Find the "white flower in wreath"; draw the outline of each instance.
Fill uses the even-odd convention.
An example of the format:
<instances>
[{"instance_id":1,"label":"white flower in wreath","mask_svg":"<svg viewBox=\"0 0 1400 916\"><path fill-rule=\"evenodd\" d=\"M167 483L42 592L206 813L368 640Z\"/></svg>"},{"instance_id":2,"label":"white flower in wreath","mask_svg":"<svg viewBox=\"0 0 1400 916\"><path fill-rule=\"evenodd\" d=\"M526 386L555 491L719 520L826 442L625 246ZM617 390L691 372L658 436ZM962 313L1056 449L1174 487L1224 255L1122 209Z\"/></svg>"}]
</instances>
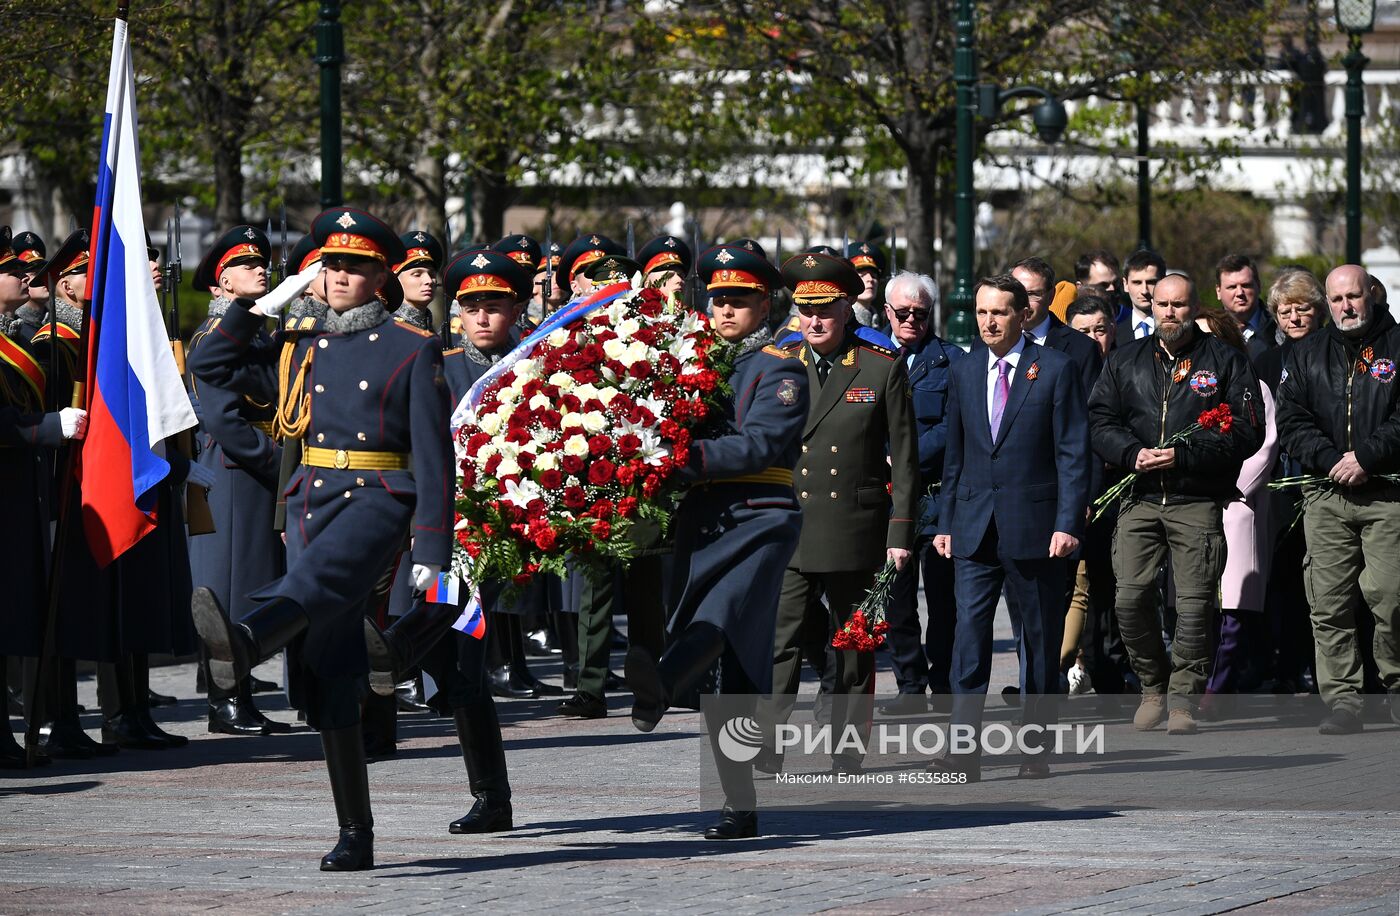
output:
<instances>
[{"instance_id":1,"label":"white flower in wreath","mask_svg":"<svg viewBox=\"0 0 1400 916\"><path fill-rule=\"evenodd\" d=\"M564 391L570 390L574 384L574 380L569 374L562 372L556 372L548 378L548 384L556 387Z\"/></svg>"},{"instance_id":2,"label":"white flower in wreath","mask_svg":"<svg viewBox=\"0 0 1400 916\"><path fill-rule=\"evenodd\" d=\"M641 323L634 318L630 317L616 323L614 330L620 338L626 340L631 340L641 328Z\"/></svg>"},{"instance_id":3,"label":"white flower in wreath","mask_svg":"<svg viewBox=\"0 0 1400 916\"><path fill-rule=\"evenodd\" d=\"M479 467L484 468L489 458L497 454L499 450L495 443L485 443L478 451L474 459Z\"/></svg>"},{"instance_id":4,"label":"white flower in wreath","mask_svg":"<svg viewBox=\"0 0 1400 916\"><path fill-rule=\"evenodd\" d=\"M503 457L502 461L498 465L496 471L497 476L501 478L520 475L522 469L513 457Z\"/></svg>"},{"instance_id":5,"label":"white flower in wreath","mask_svg":"<svg viewBox=\"0 0 1400 916\"><path fill-rule=\"evenodd\" d=\"M651 412L658 420L669 415L669 411L667 402L655 398L646 397L638 399L637 403Z\"/></svg>"},{"instance_id":6,"label":"white flower in wreath","mask_svg":"<svg viewBox=\"0 0 1400 916\"><path fill-rule=\"evenodd\" d=\"M624 340L617 338L607 340L603 345L603 351L606 358L614 360L619 359L626 350L628 345Z\"/></svg>"},{"instance_id":7,"label":"white flower in wreath","mask_svg":"<svg viewBox=\"0 0 1400 916\"><path fill-rule=\"evenodd\" d=\"M516 381L521 382L523 388L523 382L538 378L542 372L542 363L538 360L531 358L527 358L519 361L514 364L513 369L516 375Z\"/></svg>"},{"instance_id":8,"label":"white flower in wreath","mask_svg":"<svg viewBox=\"0 0 1400 916\"><path fill-rule=\"evenodd\" d=\"M518 507L525 508L532 501L542 497L543 491L534 481L528 479L520 481L511 480L506 482L506 491L504 495L505 500Z\"/></svg>"},{"instance_id":9,"label":"white flower in wreath","mask_svg":"<svg viewBox=\"0 0 1400 916\"><path fill-rule=\"evenodd\" d=\"M693 338L682 336L673 341L668 350L684 367L696 357L696 345Z\"/></svg>"},{"instance_id":10,"label":"white flower in wreath","mask_svg":"<svg viewBox=\"0 0 1400 916\"><path fill-rule=\"evenodd\" d=\"M486 434L494 437L501 431L503 423L501 416L498 413L494 412L481 417L478 421L478 425L481 431Z\"/></svg>"},{"instance_id":11,"label":"white flower in wreath","mask_svg":"<svg viewBox=\"0 0 1400 916\"><path fill-rule=\"evenodd\" d=\"M574 412L563 416L561 419L561 430L568 430L582 427L583 423L582 414L578 412Z\"/></svg>"},{"instance_id":12,"label":"white flower in wreath","mask_svg":"<svg viewBox=\"0 0 1400 916\"><path fill-rule=\"evenodd\" d=\"M602 432L608 427L609 423L606 417L603 413L595 411L591 411L583 415L582 420L583 429L590 434L597 434Z\"/></svg>"},{"instance_id":13,"label":"white flower in wreath","mask_svg":"<svg viewBox=\"0 0 1400 916\"><path fill-rule=\"evenodd\" d=\"M532 397L528 403L529 410L543 410L551 407L553 402L549 397L542 393L538 393Z\"/></svg>"},{"instance_id":14,"label":"white flower in wreath","mask_svg":"<svg viewBox=\"0 0 1400 916\"><path fill-rule=\"evenodd\" d=\"M609 387L601 390L598 395L598 400L606 406L610 405L612 402L620 393L618 389Z\"/></svg>"},{"instance_id":15,"label":"white flower in wreath","mask_svg":"<svg viewBox=\"0 0 1400 916\"><path fill-rule=\"evenodd\" d=\"M630 302L630 297L622 297L615 300L605 307L603 313L607 316L609 325L615 327L621 322L628 317L631 311Z\"/></svg>"},{"instance_id":16,"label":"white flower in wreath","mask_svg":"<svg viewBox=\"0 0 1400 916\"><path fill-rule=\"evenodd\" d=\"M637 455L648 465L659 465L669 452L658 435L649 429L642 429L636 433L642 442Z\"/></svg>"},{"instance_id":17,"label":"white flower in wreath","mask_svg":"<svg viewBox=\"0 0 1400 916\"><path fill-rule=\"evenodd\" d=\"M551 452L545 452L537 457L534 465L534 469L540 471L559 470L559 463L555 454Z\"/></svg>"},{"instance_id":18,"label":"white flower in wreath","mask_svg":"<svg viewBox=\"0 0 1400 916\"><path fill-rule=\"evenodd\" d=\"M571 333L569 329L561 327L555 330L548 335L546 339L547 343L553 347L558 348L564 346L569 340Z\"/></svg>"},{"instance_id":19,"label":"white flower in wreath","mask_svg":"<svg viewBox=\"0 0 1400 916\"><path fill-rule=\"evenodd\" d=\"M591 384L586 383L577 386L572 393L583 402L598 398L601 390Z\"/></svg>"},{"instance_id":20,"label":"white flower in wreath","mask_svg":"<svg viewBox=\"0 0 1400 916\"><path fill-rule=\"evenodd\" d=\"M639 341L634 341L628 344L626 352L621 360L625 365L630 366L638 362L654 362L656 354L650 347Z\"/></svg>"},{"instance_id":21,"label":"white flower in wreath","mask_svg":"<svg viewBox=\"0 0 1400 916\"><path fill-rule=\"evenodd\" d=\"M580 457L584 457L588 455L589 451L588 443L586 437L579 435L573 435L565 441L563 448L563 453L568 456Z\"/></svg>"}]
</instances>

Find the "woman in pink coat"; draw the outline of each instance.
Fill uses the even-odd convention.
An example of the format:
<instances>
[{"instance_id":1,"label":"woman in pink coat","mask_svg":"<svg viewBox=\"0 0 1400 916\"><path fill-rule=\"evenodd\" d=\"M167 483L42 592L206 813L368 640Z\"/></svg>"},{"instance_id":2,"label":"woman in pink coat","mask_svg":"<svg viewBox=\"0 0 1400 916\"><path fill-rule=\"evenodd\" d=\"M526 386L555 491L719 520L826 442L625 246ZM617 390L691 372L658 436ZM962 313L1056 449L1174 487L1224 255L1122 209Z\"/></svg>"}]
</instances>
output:
<instances>
[{"instance_id":1,"label":"woman in pink coat","mask_svg":"<svg viewBox=\"0 0 1400 916\"><path fill-rule=\"evenodd\" d=\"M1234 693L1241 673L1247 668L1249 660L1268 647L1268 636L1262 619L1272 551L1270 501L1267 485L1279 453L1273 396L1266 385L1260 385L1266 429L1264 440L1258 451L1244 462L1237 483L1241 497L1227 504L1223 517L1227 557L1221 584L1219 629L1213 670L1205 694ZM1209 331L1244 352L1244 338L1232 317L1224 314L1209 316ZM1203 710L1209 707L1209 701L1202 704Z\"/></svg>"}]
</instances>

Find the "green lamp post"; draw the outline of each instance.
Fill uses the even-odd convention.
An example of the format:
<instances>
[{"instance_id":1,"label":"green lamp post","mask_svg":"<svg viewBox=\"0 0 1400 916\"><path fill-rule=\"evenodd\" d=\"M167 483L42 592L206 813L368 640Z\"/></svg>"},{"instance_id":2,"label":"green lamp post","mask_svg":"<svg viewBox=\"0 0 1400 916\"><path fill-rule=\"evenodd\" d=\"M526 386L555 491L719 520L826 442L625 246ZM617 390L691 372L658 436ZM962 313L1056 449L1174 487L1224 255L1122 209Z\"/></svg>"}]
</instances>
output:
<instances>
[{"instance_id":1,"label":"green lamp post","mask_svg":"<svg viewBox=\"0 0 1400 916\"><path fill-rule=\"evenodd\" d=\"M975 335L972 288L975 265L974 224L976 201L974 183L974 168L976 149L975 121L976 117L995 118L1004 102L1014 98L1033 96L1043 99L1031 112L1039 137L1046 143L1057 142L1069 120L1063 105L1047 90L1036 87L1019 87L1005 91L994 85L978 84L978 69L974 41L974 12L972 0L959 0L955 23L954 79L956 90L956 182L955 205L956 259L954 285L949 296L950 317L947 330L949 340L962 346L969 346Z\"/></svg>"},{"instance_id":2,"label":"green lamp post","mask_svg":"<svg viewBox=\"0 0 1400 916\"><path fill-rule=\"evenodd\" d=\"M1336 0L1336 17L1339 28L1349 34L1349 49L1342 61L1348 76L1345 91L1345 110L1347 145L1346 156L1346 237L1345 246L1346 262L1353 264L1361 264L1361 122L1365 109L1363 72L1369 60L1361 51L1361 36L1373 30L1376 10L1376 0Z\"/></svg>"},{"instance_id":3,"label":"green lamp post","mask_svg":"<svg viewBox=\"0 0 1400 916\"><path fill-rule=\"evenodd\" d=\"M321 187L321 205L323 209L341 205L343 201L341 164L342 158L341 115L341 79L340 66L344 59L342 26L340 22L341 0L320 0L316 36L316 62L320 69Z\"/></svg>"}]
</instances>

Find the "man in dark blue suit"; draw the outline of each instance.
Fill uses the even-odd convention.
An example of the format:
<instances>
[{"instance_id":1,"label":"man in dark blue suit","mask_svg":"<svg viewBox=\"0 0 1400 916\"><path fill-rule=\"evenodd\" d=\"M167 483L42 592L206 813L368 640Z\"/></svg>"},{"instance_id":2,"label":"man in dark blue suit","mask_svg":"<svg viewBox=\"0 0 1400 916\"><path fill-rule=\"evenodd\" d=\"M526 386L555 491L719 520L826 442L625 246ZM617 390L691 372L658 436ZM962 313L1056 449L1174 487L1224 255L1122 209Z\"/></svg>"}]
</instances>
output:
<instances>
[{"instance_id":1,"label":"man in dark blue suit","mask_svg":"<svg viewBox=\"0 0 1400 916\"><path fill-rule=\"evenodd\" d=\"M1028 309L1023 326L1024 333L1042 347L1061 352L1071 359L1079 375L1085 400L1097 380L1102 368L1102 357L1097 347L1088 338L1072 329L1050 312L1049 308L1054 295L1056 280L1053 268L1041 258L1031 257L1018 262L1010 273L1026 289Z\"/></svg>"},{"instance_id":2,"label":"man in dark blue suit","mask_svg":"<svg viewBox=\"0 0 1400 916\"><path fill-rule=\"evenodd\" d=\"M1059 652L1062 639L1067 558L1078 548L1088 506L1090 458L1086 403L1076 365L1063 354L1034 343L1022 330L1029 311L1025 288L1010 274L981 279L975 289L976 320L984 347L954 366L950 385L941 518L934 546L942 556L954 558L957 614L953 664L954 709L951 723L979 730L991 666L993 620L1002 587L1022 614L1019 642L1022 685L1026 696L1025 724L1041 726L1055 722ZM936 769L966 773L970 782L980 778L980 749L935 760ZM1049 772L1042 755L1030 755L1020 768L1020 776L1043 777Z\"/></svg>"}]
</instances>

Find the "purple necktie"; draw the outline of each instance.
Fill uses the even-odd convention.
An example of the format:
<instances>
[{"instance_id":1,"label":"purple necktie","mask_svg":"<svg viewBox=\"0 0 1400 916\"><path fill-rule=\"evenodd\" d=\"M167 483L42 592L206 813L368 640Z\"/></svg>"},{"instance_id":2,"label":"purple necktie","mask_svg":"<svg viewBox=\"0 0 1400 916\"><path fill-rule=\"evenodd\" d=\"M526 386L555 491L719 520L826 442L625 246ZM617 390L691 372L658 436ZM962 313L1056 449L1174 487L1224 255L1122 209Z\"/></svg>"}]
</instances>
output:
<instances>
[{"instance_id":1,"label":"purple necktie","mask_svg":"<svg viewBox=\"0 0 1400 916\"><path fill-rule=\"evenodd\" d=\"M1008 374L1009 365L1007 361L1000 358L997 362L998 375L995 385L993 395L990 429L992 440L995 441L998 435L1009 393L1010 386Z\"/></svg>"}]
</instances>

